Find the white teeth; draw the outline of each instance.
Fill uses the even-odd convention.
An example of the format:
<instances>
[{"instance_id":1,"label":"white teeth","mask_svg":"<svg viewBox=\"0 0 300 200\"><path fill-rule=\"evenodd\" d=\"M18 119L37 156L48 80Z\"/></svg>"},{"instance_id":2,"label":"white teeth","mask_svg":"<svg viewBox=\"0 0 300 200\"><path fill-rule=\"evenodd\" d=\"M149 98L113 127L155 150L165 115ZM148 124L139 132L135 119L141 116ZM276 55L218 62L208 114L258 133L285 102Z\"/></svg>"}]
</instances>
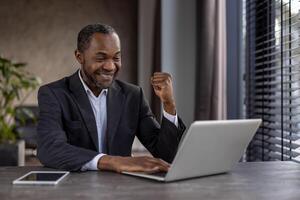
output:
<instances>
[{"instance_id":1,"label":"white teeth","mask_svg":"<svg viewBox=\"0 0 300 200\"><path fill-rule=\"evenodd\" d=\"M113 75L103 74L101 74L102 77L107 78L112 78Z\"/></svg>"}]
</instances>

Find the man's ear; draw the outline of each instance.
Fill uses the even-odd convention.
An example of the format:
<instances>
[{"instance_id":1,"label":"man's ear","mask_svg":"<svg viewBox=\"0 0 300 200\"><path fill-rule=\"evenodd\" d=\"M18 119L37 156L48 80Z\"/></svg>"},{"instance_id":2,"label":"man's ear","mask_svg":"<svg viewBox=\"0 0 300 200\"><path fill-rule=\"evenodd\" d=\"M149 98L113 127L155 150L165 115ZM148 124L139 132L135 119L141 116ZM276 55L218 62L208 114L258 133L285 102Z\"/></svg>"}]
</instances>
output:
<instances>
[{"instance_id":1,"label":"man's ear","mask_svg":"<svg viewBox=\"0 0 300 200\"><path fill-rule=\"evenodd\" d=\"M75 56L77 60L80 64L83 64L83 55L82 54L79 50L75 50L74 54L75 52Z\"/></svg>"}]
</instances>

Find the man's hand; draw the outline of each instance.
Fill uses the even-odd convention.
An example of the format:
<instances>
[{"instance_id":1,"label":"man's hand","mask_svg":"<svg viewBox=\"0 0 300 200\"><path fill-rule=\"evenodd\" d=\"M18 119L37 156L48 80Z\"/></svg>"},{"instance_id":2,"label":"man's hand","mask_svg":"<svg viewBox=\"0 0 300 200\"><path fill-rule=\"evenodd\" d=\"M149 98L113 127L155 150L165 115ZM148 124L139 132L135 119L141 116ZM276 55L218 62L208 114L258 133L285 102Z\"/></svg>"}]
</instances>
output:
<instances>
[{"instance_id":1,"label":"man's hand","mask_svg":"<svg viewBox=\"0 0 300 200\"><path fill-rule=\"evenodd\" d=\"M171 75L167 73L161 72L155 72L151 78L151 83L153 87L155 93L160 99L163 104L164 110L170 114L175 115L176 113L175 101L173 96L173 92L172 79Z\"/></svg>"},{"instance_id":2,"label":"man's hand","mask_svg":"<svg viewBox=\"0 0 300 200\"><path fill-rule=\"evenodd\" d=\"M160 159L145 156L141 157L127 157L115 156L103 155L100 160L99 158L98 165L98 169L102 170L106 170L113 171L120 173L123 171L132 172L143 172L152 173L160 171L167 172L170 166L170 164L169 164L164 161Z\"/></svg>"}]
</instances>

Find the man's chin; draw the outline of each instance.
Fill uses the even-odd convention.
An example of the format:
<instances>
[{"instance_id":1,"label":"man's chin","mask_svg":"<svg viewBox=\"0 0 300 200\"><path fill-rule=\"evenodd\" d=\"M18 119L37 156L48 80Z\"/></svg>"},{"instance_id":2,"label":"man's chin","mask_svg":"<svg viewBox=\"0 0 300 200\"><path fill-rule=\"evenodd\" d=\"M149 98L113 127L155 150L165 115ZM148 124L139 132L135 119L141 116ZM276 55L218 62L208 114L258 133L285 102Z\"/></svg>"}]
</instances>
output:
<instances>
[{"instance_id":1,"label":"man's chin","mask_svg":"<svg viewBox=\"0 0 300 200\"><path fill-rule=\"evenodd\" d=\"M110 87L111 86L113 82L116 77L115 75L113 76L100 76L102 75L94 77L94 82L97 87L102 89L106 89Z\"/></svg>"},{"instance_id":2,"label":"man's chin","mask_svg":"<svg viewBox=\"0 0 300 200\"><path fill-rule=\"evenodd\" d=\"M107 89L112 85L113 81L112 79L111 81L103 83L97 83L96 86L100 89Z\"/></svg>"}]
</instances>

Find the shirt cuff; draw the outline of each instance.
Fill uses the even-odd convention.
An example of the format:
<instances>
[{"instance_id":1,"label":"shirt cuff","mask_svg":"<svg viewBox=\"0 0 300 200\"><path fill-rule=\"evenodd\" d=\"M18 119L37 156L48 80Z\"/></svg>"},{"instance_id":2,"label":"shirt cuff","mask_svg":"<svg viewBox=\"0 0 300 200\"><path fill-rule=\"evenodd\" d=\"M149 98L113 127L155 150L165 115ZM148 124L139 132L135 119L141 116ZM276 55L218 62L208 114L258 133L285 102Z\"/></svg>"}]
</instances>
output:
<instances>
[{"instance_id":1,"label":"shirt cuff","mask_svg":"<svg viewBox=\"0 0 300 200\"><path fill-rule=\"evenodd\" d=\"M171 122L178 128L178 117L176 112L176 115L172 115L168 113L164 110L163 111L163 116Z\"/></svg>"},{"instance_id":2,"label":"shirt cuff","mask_svg":"<svg viewBox=\"0 0 300 200\"><path fill-rule=\"evenodd\" d=\"M107 154L103 154L101 153L99 154L93 158L93 159L82 166L81 171L94 170L98 170L98 162L101 157Z\"/></svg>"}]
</instances>

